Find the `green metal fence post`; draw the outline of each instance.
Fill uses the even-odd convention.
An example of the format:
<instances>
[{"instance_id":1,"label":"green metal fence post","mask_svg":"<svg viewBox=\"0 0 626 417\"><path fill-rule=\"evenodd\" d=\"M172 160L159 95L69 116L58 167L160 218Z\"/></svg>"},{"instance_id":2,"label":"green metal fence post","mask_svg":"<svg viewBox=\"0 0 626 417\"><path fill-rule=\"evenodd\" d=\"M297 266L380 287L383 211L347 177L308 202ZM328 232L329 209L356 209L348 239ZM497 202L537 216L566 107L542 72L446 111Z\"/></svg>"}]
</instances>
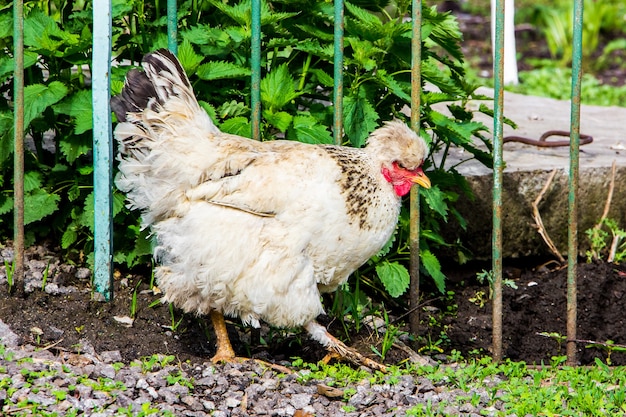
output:
<instances>
[{"instance_id":1,"label":"green metal fence post","mask_svg":"<svg viewBox=\"0 0 626 417\"><path fill-rule=\"evenodd\" d=\"M409 324L411 333L415 335L419 332L419 312L417 308L419 301L420 290L419 281L420 276L419 271L420 260L419 255L420 250L419 243L420 217L419 192L419 187L416 186L412 188L410 195L410 229L409 233L410 253L410 303L411 313L409 316ZM412 0L412 36L411 89L411 126L413 130L419 134L420 130L421 84L421 55L422 49L421 34L422 12L422 4L421 0Z\"/></svg>"},{"instance_id":2,"label":"green metal fence post","mask_svg":"<svg viewBox=\"0 0 626 417\"><path fill-rule=\"evenodd\" d=\"M261 4L260 0L253 0L251 6L251 83L251 107L252 111L251 120L252 138L256 140L261 140L261 102L260 93L261 71Z\"/></svg>"},{"instance_id":3,"label":"green metal fence post","mask_svg":"<svg viewBox=\"0 0 626 417\"><path fill-rule=\"evenodd\" d=\"M344 0L335 0L334 3L334 89L333 93L334 113L334 126L333 133L334 143L338 145L342 144L343 132L343 72L344 50Z\"/></svg>"},{"instance_id":4,"label":"green metal fence post","mask_svg":"<svg viewBox=\"0 0 626 417\"><path fill-rule=\"evenodd\" d=\"M579 163L580 125L580 106L582 71L582 44L583 0L576 0L574 4L573 25L573 49L571 95L571 126L568 206L568 258L567 291L567 343L566 348L567 364L571 366L576 365L576 347L577 301L577 280L578 240L577 236L578 232L578 201Z\"/></svg>"},{"instance_id":5,"label":"green metal fence post","mask_svg":"<svg viewBox=\"0 0 626 417\"><path fill-rule=\"evenodd\" d=\"M168 44L168 48L173 54L177 55L177 0L167 0L167 24Z\"/></svg>"},{"instance_id":6,"label":"green metal fence post","mask_svg":"<svg viewBox=\"0 0 626 417\"><path fill-rule=\"evenodd\" d=\"M492 329L493 357L494 361L500 361L502 357L502 239L502 210L503 160L503 117L504 95L503 83L504 53L504 0L495 0L496 13L494 49L494 111L493 152L494 157L493 176L493 218L492 241L492 267L494 282L492 320Z\"/></svg>"},{"instance_id":7,"label":"green metal fence post","mask_svg":"<svg viewBox=\"0 0 626 417\"><path fill-rule=\"evenodd\" d=\"M111 0L94 0L93 11L94 15L93 34L92 81L93 129L94 161L94 213L95 217L94 244L95 263L94 268L94 289L96 294L100 294L106 301L110 301L113 297L112 253L112 163L113 155L110 101L111 32Z\"/></svg>"},{"instance_id":8,"label":"green metal fence post","mask_svg":"<svg viewBox=\"0 0 626 417\"><path fill-rule=\"evenodd\" d=\"M24 129L24 75L23 0L14 0L13 7L13 13L14 25L13 30L14 52L14 263L13 268L14 288L24 283L24 276Z\"/></svg>"}]
</instances>

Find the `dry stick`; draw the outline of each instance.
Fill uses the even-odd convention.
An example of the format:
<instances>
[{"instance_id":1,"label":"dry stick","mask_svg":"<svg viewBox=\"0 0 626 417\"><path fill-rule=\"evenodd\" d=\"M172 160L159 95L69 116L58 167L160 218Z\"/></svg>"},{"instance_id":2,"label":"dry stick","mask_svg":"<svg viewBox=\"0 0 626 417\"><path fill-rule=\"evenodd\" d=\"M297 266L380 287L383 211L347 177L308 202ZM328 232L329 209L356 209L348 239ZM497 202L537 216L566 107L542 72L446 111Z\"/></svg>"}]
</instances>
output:
<instances>
[{"instance_id":1,"label":"dry stick","mask_svg":"<svg viewBox=\"0 0 626 417\"><path fill-rule=\"evenodd\" d=\"M612 166L611 180L609 186L607 198L605 205L604 210L598 223L594 227L594 229L600 229L604 221L608 215L612 199L614 188L616 168L616 162L614 159Z\"/></svg>"},{"instance_id":2,"label":"dry stick","mask_svg":"<svg viewBox=\"0 0 626 417\"><path fill-rule=\"evenodd\" d=\"M604 346L609 348L613 347L622 348L626 349L626 345L620 344L601 342L592 340L582 339L574 339L573 342L579 343L594 344Z\"/></svg>"},{"instance_id":3,"label":"dry stick","mask_svg":"<svg viewBox=\"0 0 626 417\"><path fill-rule=\"evenodd\" d=\"M535 221L535 225L540 235L551 251L558 259L561 264L565 264L565 260L560 253L548 235L546 230L543 224L542 219L539 212L538 206L543 196L546 192L552 182L557 171L555 168L550 174L544 186L532 205L533 213L533 217Z\"/></svg>"},{"instance_id":4,"label":"dry stick","mask_svg":"<svg viewBox=\"0 0 626 417\"><path fill-rule=\"evenodd\" d=\"M615 181L616 169L616 161L614 160L612 165L611 178L607 198L605 205L604 211L601 218L599 222L595 227L598 229L601 227L602 223L608 215L613 194ZM613 262L617 249L622 237L618 233L613 233L613 238L611 243L608 257L606 262Z\"/></svg>"}]
</instances>

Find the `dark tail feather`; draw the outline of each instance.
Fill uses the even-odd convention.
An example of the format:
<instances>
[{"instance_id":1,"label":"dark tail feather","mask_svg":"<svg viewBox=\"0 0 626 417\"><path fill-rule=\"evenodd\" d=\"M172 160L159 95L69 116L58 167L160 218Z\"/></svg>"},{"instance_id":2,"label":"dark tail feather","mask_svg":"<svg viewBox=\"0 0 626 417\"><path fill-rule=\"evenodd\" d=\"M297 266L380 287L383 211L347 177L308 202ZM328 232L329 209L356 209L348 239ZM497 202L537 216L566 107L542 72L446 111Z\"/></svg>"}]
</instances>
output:
<instances>
[{"instance_id":1,"label":"dark tail feather","mask_svg":"<svg viewBox=\"0 0 626 417\"><path fill-rule=\"evenodd\" d=\"M147 107L151 99L154 99L154 103L163 104L163 100L173 92L169 90L158 92L151 78L155 75L169 73L183 81L186 87L192 88L185 73L177 58L169 51L165 49L160 49L145 56L142 62L145 71L134 69L129 72L126 77L125 85L121 93L111 99L111 108L114 112L119 122L124 122L127 118L127 113L141 112ZM150 75L146 74L150 71Z\"/></svg>"}]
</instances>

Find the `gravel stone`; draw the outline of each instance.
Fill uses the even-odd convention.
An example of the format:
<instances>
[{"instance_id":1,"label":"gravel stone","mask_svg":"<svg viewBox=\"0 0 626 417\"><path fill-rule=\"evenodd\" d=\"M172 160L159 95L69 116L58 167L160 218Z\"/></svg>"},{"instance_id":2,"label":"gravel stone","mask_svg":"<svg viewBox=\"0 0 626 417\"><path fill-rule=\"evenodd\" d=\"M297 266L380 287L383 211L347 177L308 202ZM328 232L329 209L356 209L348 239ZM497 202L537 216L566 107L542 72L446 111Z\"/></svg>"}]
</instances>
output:
<instances>
[{"instance_id":1,"label":"gravel stone","mask_svg":"<svg viewBox=\"0 0 626 417\"><path fill-rule=\"evenodd\" d=\"M441 409L448 415L478 416L503 415L503 405L501 401L492 402L489 392L500 380L498 376L485 380L484 386L473 388L468 393L453 387L448 380L435 384L423 377L404 375L374 383L366 379L358 383L350 383L339 391L353 395L326 396L319 386L336 386L335 381L331 380L301 382L301 378L311 372L304 370L286 376L252 361L220 365L180 363L146 369L136 363L126 365L119 350L96 352L88 340L81 340L77 354L63 350L37 349L11 331L10 327L0 320L0 344L4 346L5 354L0 356L0 381L10 381L0 392L1 415L15 415L18 403L25 402L51 414L107 417L121 415L121 410L129 410L130 415L144 415L143 408L146 403L156 416L165 414L194 417L269 416L292 416L298 411L319 417L331 416L360 417L386 417L410 414L409 410L419 404L430 404L435 408L444 405ZM41 290L43 272L48 264L42 261L30 264L28 285L34 290ZM89 279L89 269L57 264L50 264L57 274L73 274L82 279ZM75 287L65 287L61 278L46 284L46 291L76 291ZM44 335L57 339L63 337L63 330L51 327L43 329ZM10 261L13 255L12 249L3 249L0 254ZM474 406L466 399L478 395L479 405ZM0 264L0 279L6 279L4 267Z\"/></svg>"}]
</instances>

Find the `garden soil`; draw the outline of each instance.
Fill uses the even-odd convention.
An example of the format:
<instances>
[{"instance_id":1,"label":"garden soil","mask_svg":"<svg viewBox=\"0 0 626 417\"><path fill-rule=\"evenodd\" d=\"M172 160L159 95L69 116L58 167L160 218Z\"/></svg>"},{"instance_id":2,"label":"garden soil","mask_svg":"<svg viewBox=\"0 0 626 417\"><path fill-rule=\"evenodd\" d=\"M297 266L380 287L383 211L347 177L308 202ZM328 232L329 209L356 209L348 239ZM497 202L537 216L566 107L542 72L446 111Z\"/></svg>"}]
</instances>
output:
<instances>
[{"instance_id":1,"label":"garden soil","mask_svg":"<svg viewBox=\"0 0 626 417\"><path fill-rule=\"evenodd\" d=\"M0 280L0 319L22 338L21 342L56 351L63 350L80 353L83 349L93 349L97 352L119 351L125 362L154 354L172 354L181 361L203 363L215 353L213 330L207 318L188 315L161 303L157 287L150 287L150 275L123 275L116 272L113 301L94 301L90 278L84 269L60 263L54 251L41 246L28 250L26 266L27 292L20 286L9 296L6 280ZM503 344L505 357L530 363L549 363L553 356L564 355L566 343L540 334L566 335L566 268L553 268L554 264L521 266L506 266L505 278L518 287L504 286L504 333ZM489 355L491 350L492 323L488 284L477 283L476 274L480 269L476 266L447 271L450 280L447 297L423 289L424 301L420 314L424 324L416 341L406 341L416 352L442 357L439 349L448 354L456 349L466 357ZM578 358L581 364L593 363L594 358L607 359L607 349L586 347L592 342L626 344L626 267L607 263L583 263L578 266L578 311L577 336ZM232 319L228 326L237 355L260 358L280 364L297 356L311 362L321 359L325 351L303 331L281 331L265 328L256 333ZM337 335L361 351L375 358L372 346L381 351L382 333L363 325L359 334L353 331L346 333L341 322L322 317L322 321ZM393 347L384 362L396 363L406 357L404 351ZM391 311L391 323L407 311L400 301ZM626 364L626 354L615 352L609 357L613 364ZM45 291L43 287L44 268L48 270ZM395 322L403 332L402 318Z\"/></svg>"}]
</instances>

